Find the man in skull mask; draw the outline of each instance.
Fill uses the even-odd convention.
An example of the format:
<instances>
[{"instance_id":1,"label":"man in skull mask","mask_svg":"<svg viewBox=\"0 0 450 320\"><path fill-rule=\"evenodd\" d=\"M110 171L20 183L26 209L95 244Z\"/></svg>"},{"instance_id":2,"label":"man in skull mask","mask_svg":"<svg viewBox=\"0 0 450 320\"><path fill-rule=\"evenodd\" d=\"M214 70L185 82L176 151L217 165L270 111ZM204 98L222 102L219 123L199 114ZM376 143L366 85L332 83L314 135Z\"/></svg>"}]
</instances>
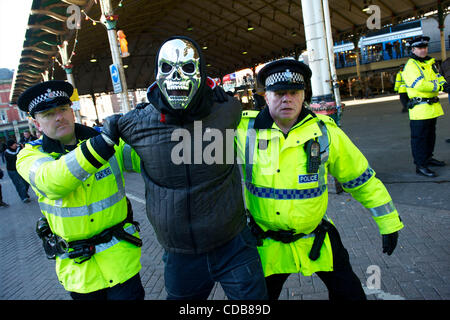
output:
<instances>
[{"instance_id":1,"label":"man in skull mask","mask_svg":"<svg viewBox=\"0 0 450 320\"><path fill-rule=\"evenodd\" d=\"M241 117L241 106L237 100L226 95L222 88L215 85L214 81L206 76L204 60L199 46L189 38L177 36L170 38L163 43L156 57L156 81L148 88L147 95L150 104L131 111L122 117L115 115L105 119L103 129L104 135L113 136L118 132L122 138L136 150L142 161L142 174L145 182L147 215L165 252L163 259L165 263L165 284L169 299L207 299L216 281L220 282L228 299L267 299L267 292L259 256L256 247L256 240L246 225L239 170L237 164L203 160L203 151L215 133L225 138L227 129L236 129ZM236 158L234 148L227 148L224 143L215 153L224 155L222 159Z\"/></svg>"}]
</instances>

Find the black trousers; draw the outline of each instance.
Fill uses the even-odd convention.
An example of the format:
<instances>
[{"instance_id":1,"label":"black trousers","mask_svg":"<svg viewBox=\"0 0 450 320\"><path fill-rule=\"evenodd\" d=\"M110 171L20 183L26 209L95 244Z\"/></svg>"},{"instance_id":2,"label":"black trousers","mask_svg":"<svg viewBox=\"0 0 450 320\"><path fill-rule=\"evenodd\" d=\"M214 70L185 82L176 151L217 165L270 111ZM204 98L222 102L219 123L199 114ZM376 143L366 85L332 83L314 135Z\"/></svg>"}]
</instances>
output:
<instances>
[{"instance_id":1,"label":"black trousers","mask_svg":"<svg viewBox=\"0 0 450 320\"><path fill-rule=\"evenodd\" d=\"M334 301L345 300L365 300L367 299L359 279L353 271L350 264L348 252L344 247L338 232L336 228L333 225L328 232L332 248L333 258L333 271L329 272L316 272L316 275L323 281L327 288L329 293L329 299ZM277 300L281 292L284 283L290 274L277 274L266 277L266 282L270 301L271 300Z\"/></svg>"},{"instance_id":2,"label":"black trousers","mask_svg":"<svg viewBox=\"0 0 450 320\"><path fill-rule=\"evenodd\" d=\"M411 136L411 147L414 163L418 166L426 166L428 160L432 158L435 145L436 135L436 123L437 117L432 119L418 120L410 120Z\"/></svg>"},{"instance_id":3,"label":"black trousers","mask_svg":"<svg viewBox=\"0 0 450 320\"><path fill-rule=\"evenodd\" d=\"M113 286L113 287L100 290L89 293L83 294L82 293L70 292L70 294L73 300L144 300L145 292L141 280L139 273L123 283Z\"/></svg>"}]
</instances>

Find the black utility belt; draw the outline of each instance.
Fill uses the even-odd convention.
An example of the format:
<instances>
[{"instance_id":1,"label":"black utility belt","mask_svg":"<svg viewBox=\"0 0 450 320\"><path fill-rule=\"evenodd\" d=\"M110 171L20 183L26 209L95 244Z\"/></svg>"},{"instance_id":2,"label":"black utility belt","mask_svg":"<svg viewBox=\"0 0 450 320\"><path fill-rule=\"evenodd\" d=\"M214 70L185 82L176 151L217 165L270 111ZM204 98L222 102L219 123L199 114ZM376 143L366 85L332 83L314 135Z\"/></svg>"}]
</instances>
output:
<instances>
[{"instance_id":1,"label":"black utility belt","mask_svg":"<svg viewBox=\"0 0 450 320\"><path fill-rule=\"evenodd\" d=\"M433 104L439 102L439 98L437 96L432 98L427 98L417 97L410 99L410 100L408 104L409 109L411 109L416 105L424 103L431 104Z\"/></svg>"},{"instance_id":2,"label":"black utility belt","mask_svg":"<svg viewBox=\"0 0 450 320\"><path fill-rule=\"evenodd\" d=\"M296 241L304 237L308 235L301 233L295 234L294 230L271 230L263 231L255 221L249 212L247 212L247 223L250 229L257 240L257 246L261 246L264 239L268 238L288 244ZM309 254L309 258L314 261L318 259L320 255L320 250L324 242L325 236L328 231L332 226L332 224L323 218L320 223L312 233L314 234L314 241L311 250Z\"/></svg>"},{"instance_id":3,"label":"black utility belt","mask_svg":"<svg viewBox=\"0 0 450 320\"><path fill-rule=\"evenodd\" d=\"M79 240L68 243L68 248L67 252L68 258L73 259L79 258L81 257L87 260L96 252L96 246L101 244L105 244L111 242L114 236L117 240L122 240L130 243L138 247L142 247L142 240L130 234L124 230L124 226L127 221L124 221L110 228L106 229L99 234L91 238L87 239ZM135 227L138 232L139 230L139 223L134 221L132 223ZM80 262L84 262L84 260Z\"/></svg>"},{"instance_id":4,"label":"black utility belt","mask_svg":"<svg viewBox=\"0 0 450 320\"><path fill-rule=\"evenodd\" d=\"M48 259L55 259L57 255L62 259L68 258L72 259L81 258L75 263L81 263L90 259L96 252L96 246L111 243L113 237L120 241L122 240L130 243L138 247L142 247L142 240L125 231L124 228L125 223L129 222L132 223L134 230L139 231L139 223L135 221L128 221L126 220L103 231L99 234L88 239L79 240L70 242L66 241L57 235L53 234L47 224L44 233L42 227L37 231L40 238L42 239L44 248ZM40 221L46 221L45 218L41 218Z\"/></svg>"}]
</instances>

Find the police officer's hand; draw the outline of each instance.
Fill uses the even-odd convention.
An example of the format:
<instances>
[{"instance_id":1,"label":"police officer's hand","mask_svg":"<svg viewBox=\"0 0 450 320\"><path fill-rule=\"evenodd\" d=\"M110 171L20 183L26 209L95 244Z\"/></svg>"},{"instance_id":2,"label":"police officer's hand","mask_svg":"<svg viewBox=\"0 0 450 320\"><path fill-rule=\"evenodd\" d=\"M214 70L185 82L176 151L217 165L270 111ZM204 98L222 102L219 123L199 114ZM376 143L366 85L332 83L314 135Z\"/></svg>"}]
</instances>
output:
<instances>
[{"instance_id":1,"label":"police officer's hand","mask_svg":"<svg viewBox=\"0 0 450 320\"><path fill-rule=\"evenodd\" d=\"M217 85L216 86L213 90L214 101L217 102L222 103L228 101L228 96L225 92L223 88Z\"/></svg>"},{"instance_id":2,"label":"police officer's hand","mask_svg":"<svg viewBox=\"0 0 450 320\"><path fill-rule=\"evenodd\" d=\"M383 253L386 253L387 255L391 255L396 247L398 239L398 232L393 232L395 233L386 234L382 235L382 239Z\"/></svg>"},{"instance_id":3,"label":"police officer's hand","mask_svg":"<svg viewBox=\"0 0 450 320\"><path fill-rule=\"evenodd\" d=\"M446 83L444 83L442 87L442 91L448 93L450 93L450 84Z\"/></svg>"},{"instance_id":4,"label":"police officer's hand","mask_svg":"<svg viewBox=\"0 0 450 320\"><path fill-rule=\"evenodd\" d=\"M114 144L118 145L119 144L120 134L118 126L118 122L122 115L118 114L114 114L105 118L103 121L102 134L103 135L107 137L105 140L108 144L108 137Z\"/></svg>"}]
</instances>

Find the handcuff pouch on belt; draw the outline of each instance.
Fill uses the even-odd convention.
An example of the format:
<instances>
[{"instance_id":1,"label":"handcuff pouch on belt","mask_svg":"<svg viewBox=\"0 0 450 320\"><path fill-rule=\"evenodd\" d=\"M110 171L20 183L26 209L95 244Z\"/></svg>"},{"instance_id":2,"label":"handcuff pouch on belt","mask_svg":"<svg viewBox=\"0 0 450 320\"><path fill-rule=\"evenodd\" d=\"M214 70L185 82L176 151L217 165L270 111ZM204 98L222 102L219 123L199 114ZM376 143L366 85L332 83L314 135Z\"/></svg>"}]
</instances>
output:
<instances>
[{"instance_id":1,"label":"handcuff pouch on belt","mask_svg":"<svg viewBox=\"0 0 450 320\"><path fill-rule=\"evenodd\" d=\"M264 238L270 238L276 241L279 241L283 243L289 243L297 241L301 238L307 235L302 233L296 234L295 235L294 230L279 230L275 231L273 230L263 231L261 227L256 223L248 209L247 211L247 222L248 226L255 237L257 241L257 246L262 246ZM324 242L326 234L329 231L332 224L323 218L320 223L313 232L315 235L313 243L311 250L309 254L309 258L314 261L320 257L320 250Z\"/></svg>"}]
</instances>

